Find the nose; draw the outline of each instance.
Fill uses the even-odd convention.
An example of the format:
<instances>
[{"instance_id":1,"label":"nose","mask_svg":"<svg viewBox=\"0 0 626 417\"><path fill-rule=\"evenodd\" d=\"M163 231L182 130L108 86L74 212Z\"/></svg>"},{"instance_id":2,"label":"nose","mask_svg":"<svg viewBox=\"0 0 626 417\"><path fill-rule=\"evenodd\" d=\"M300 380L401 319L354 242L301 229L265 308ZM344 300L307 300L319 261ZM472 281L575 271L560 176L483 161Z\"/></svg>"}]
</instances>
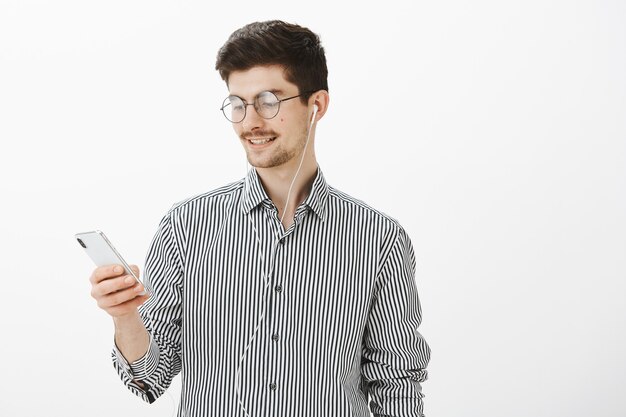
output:
<instances>
[{"instance_id":1,"label":"nose","mask_svg":"<svg viewBox=\"0 0 626 417\"><path fill-rule=\"evenodd\" d=\"M246 131L252 131L255 129L261 128L263 126L265 119L260 116L252 103L249 103L247 108L245 116L241 124L245 132Z\"/></svg>"}]
</instances>

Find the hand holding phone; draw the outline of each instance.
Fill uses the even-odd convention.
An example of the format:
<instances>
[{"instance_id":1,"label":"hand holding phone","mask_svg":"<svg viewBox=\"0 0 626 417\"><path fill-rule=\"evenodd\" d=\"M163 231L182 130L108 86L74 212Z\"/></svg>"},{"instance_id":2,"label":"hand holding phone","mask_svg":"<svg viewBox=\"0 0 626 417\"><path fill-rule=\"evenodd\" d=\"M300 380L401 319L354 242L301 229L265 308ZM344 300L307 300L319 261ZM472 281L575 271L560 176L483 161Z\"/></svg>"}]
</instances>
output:
<instances>
[{"instance_id":1,"label":"hand holding phone","mask_svg":"<svg viewBox=\"0 0 626 417\"><path fill-rule=\"evenodd\" d=\"M96 299L100 307L109 313L113 317L125 315L129 313L136 312L136 308L149 298L143 285L139 279L139 271L132 268L122 257L102 232L97 230L92 232L80 233L75 235L78 242L98 267L93 272L90 278L92 285L92 297Z\"/></svg>"}]
</instances>

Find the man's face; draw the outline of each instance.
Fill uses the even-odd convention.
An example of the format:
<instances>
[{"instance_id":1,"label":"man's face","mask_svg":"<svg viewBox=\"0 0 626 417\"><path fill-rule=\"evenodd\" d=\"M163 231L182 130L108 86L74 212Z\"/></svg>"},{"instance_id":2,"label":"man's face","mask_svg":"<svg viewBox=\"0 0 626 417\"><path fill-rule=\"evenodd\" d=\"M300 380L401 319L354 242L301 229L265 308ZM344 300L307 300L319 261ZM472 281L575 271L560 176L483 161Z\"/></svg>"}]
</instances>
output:
<instances>
[{"instance_id":1,"label":"man's face","mask_svg":"<svg viewBox=\"0 0 626 417\"><path fill-rule=\"evenodd\" d=\"M308 114L307 108L298 97L280 103L280 109L277 115L271 119L266 119L260 116L252 105L247 106L245 118L241 123L233 123L234 130L239 137L246 152L249 163L254 167L263 168L271 168L289 164L298 164L306 142ZM228 79L230 95L238 96L247 103L253 103L258 94L265 91L272 91L279 100L299 95L298 87L284 78L282 66L258 66L245 71L236 71L231 73ZM262 141L255 144L251 141Z\"/></svg>"}]
</instances>

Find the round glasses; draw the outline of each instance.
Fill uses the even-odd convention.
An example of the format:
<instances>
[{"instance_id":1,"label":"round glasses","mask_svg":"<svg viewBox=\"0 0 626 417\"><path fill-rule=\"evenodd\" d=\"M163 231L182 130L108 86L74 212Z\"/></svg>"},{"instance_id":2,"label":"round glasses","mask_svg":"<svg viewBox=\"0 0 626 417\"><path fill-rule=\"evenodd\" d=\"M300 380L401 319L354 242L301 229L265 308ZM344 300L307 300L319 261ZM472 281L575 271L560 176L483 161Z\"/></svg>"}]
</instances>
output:
<instances>
[{"instance_id":1,"label":"round glasses","mask_svg":"<svg viewBox=\"0 0 626 417\"><path fill-rule=\"evenodd\" d=\"M227 120L233 123L239 123L243 121L246 115L247 107L253 105L259 116L265 119L272 119L277 115L280 109L280 103L302 96L304 93L283 99L278 99L276 95L270 91L263 91L256 96L253 103L247 103L240 97L232 95L225 99L220 109L223 113Z\"/></svg>"}]
</instances>

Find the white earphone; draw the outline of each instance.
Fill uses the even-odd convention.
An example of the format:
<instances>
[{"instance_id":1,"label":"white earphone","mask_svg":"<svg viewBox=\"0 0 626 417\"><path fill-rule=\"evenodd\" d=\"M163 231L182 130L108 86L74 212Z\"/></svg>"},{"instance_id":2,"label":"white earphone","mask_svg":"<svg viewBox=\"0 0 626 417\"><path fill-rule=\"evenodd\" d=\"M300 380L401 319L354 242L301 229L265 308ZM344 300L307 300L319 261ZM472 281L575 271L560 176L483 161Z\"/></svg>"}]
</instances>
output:
<instances>
[{"instance_id":1,"label":"white earphone","mask_svg":"<svg viewBox=\"0 0 626 417\"><path fill-rule=\"evenodd\" d=\"M313 114L311 120L311 125L315 120L315 118L318 111L318 105L316 104L314 104L313 109Z\"/></svg>"},{"instance_id":2,"label":"white earphone","mask_svg":"<svg viewBox=\"0 0 626 417\"><path fill-rule=\"evenodd\" d=\"M246 417L251 417L243 403L240 388L240 375L241 367L250 347L256 336L261 324L265 317L265 310L263 310L258 320L252 335L245 347L244 351L239 360L236 371L235 380L235 387L237 398L239 405ZM306 141L304 150L298 167L290 185L286 199L286 203L280 221L282 224L286 213L286 207L290 200L291 193L293 186L302 166L310 136L312 126L319 108L317 104L314 104ZM270 278L274 268L274 264L273 259L270 265L270 271L266 272L264 262L265 255L261 253L261 262L263 274L263 278L265 282L263 293L264 294L270 285ZM248 219L253 228L260 247L263 247L256 228L249 215ZM272 256L274 256L275 247L278 245L278 241L276 241L272 250Z\"/></svg>"}]
</instances>

